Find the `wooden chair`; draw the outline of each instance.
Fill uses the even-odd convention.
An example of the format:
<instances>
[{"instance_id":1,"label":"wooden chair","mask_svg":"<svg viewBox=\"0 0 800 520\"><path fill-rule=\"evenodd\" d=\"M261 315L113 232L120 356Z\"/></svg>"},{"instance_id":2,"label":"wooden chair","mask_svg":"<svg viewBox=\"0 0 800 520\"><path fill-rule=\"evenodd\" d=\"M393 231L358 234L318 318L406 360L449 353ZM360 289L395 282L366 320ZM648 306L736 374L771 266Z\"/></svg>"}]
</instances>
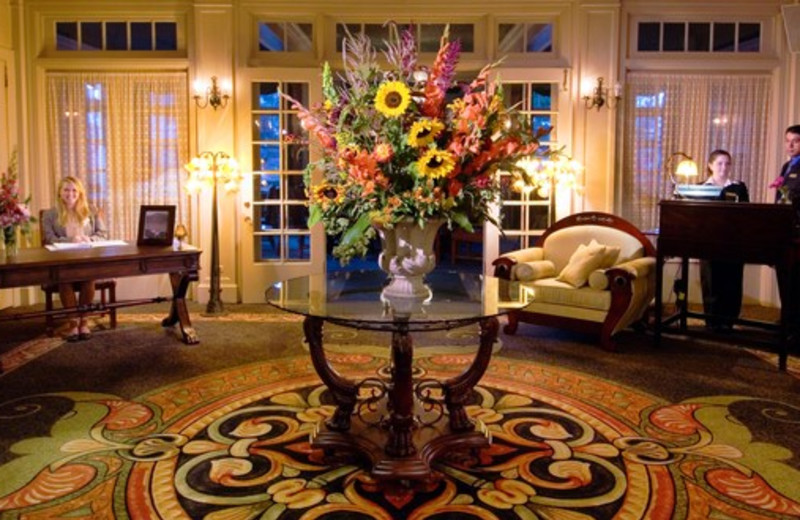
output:
<instances>
[{"instance_id":1,"label":"wooden chair","mask_svg":"<svg viewBox=\"0 0 800 520\"><path fill-rule=\"evenodd\" d=\"M95 281L95 290L99 292L102 306L105 307L107 304L116 302L116 280L112 279L101 279ZM41 287L45 294L45 309L48 313L53 311L54 307L53 300L53 295L59 293L59 284L53 283L49 284L42 284ZM117 313L116 308L112 308L93 313L93 315L109 315L109 327L114 330L117 326ZM44 210L39 211L39 228L40 242L43 248L46 244L46 241L43 223ZM46 314L46 329L48 336L53 336L55 329L55 318L50 314Z\"/></svg>"}]
</instances>

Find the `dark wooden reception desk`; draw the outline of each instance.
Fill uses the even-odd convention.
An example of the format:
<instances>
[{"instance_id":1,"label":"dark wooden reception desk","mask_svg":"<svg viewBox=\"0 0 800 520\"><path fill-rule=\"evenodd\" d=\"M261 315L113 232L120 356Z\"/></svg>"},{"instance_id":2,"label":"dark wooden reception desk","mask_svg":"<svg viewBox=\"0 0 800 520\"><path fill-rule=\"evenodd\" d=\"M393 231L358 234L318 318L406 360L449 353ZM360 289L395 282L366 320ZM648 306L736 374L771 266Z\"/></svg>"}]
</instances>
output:
<instances>
[{"instance_id":1,"label":"dark wooden reception desk","mask_svg":"<svg viewBox=\"0 0 800 520\"><path fill-rule=\"evenodd\" d=\"M42 248L24 249L11 258L0 256L0 289L48 284L56 284L106 278L117 278L165 273L169 275L173 294L170 313L162 322L163 326L179 325L183 340L187 344L199 343L199 339L191 323L185 297L190 282L198 280L200 250L176 250L170 246L141 246L125 245L121 246L98 247L53 251ZM21 318L24 314L14 314L14 319ZM119 306L124 306L126 302L119 302Z\"/></svg>"},{"instance_id":2,"label":"dark wooden reception desk","mask_svg":"<svg viewBox=\"0 0 800 520\"><path fill-rule=\"evenodd\" d=\"M785 370L791 337L797 327L789 317L797 315L794 307L796 299L792 292L800 250L800 242L797 237L792 205L705 201L665 200L660 202L660 225L657 242L657 271L655 313L655 344L659 345L662 332L667 330L666 326L678 320L680 332L687 330L687 316L705 318L704 314L689 312L685 303L688 299L688 273L689 259L723 260L773 266L777 272L781 302L781 319L779 324L736 320L777 332L776 344L780 369ZM663 271L665 258L680 257L682 265L682 274L678 291L684 294L684 303L678 305L678 315L663 319Z\"/></svg>"}]
</instances>

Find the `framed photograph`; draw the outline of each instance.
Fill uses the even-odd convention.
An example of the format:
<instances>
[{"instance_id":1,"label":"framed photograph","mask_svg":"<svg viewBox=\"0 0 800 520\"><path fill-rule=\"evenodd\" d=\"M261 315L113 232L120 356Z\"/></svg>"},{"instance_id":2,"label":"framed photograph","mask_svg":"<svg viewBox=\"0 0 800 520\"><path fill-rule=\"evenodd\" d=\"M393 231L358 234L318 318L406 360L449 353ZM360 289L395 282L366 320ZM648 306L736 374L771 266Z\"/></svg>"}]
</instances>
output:
<instances>
[{"instance_id":1,"label":"framed photograph","mask_svg":"<svg viewBox=\"0 0 800 520\"><path fill-rule=\"evenodd\" d=\"M171 246L173 241L175 218L175 205L145 205L140 207L140 212L138 232L137 245L142 246Z\"/></svg>"}]
</instances>

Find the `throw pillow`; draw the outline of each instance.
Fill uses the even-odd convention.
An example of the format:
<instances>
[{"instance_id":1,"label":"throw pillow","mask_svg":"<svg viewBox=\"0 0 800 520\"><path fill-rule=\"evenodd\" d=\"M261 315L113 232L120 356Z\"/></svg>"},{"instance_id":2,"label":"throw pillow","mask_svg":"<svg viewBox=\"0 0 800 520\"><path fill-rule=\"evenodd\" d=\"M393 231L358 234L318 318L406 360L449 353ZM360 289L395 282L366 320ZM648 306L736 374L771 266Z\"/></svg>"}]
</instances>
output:
<instances>
[{"instance_id":1,"label":"throw pillow","mask_svg":"<svg viewBox=\"0 0 800 520\"><path fill-rule=\"evenodd\" d=\"M515 266L514 273L514 277L520 281L530 281L542 278L556 276L556 270L554 264L548 260L539 260L537 261L521 262Z\"/></svg>"},{"instance_id":2,"label":"throw pillow","mask_svg":"<svg viewBox=\"0 0 800 520\"><path fill-rule=\"evenodd\" d=\"M588 279L588 284L592 289L599 290L606 290L609 286L608 279L606 275L606 268L602 268L596 270L591 273Z\"/></svg>"},{"instance_id":3,"label":"throw pillow","mask_svg":"<svg viewBox=\"0 0 800 520\"><path fill-rule=\"evenodd\" d=\"M601 266L606 257L606 247L596 243L588 245L581 244L572 255L568 263L564 268L556 279L569 284L577 288L586 284L590 274Z\"/></svg>"},{"instance_id":4,"label":"throw pillow","mask_svg":"<svg viewBox=\"0 0 800 520\"><path fill-rule=\"evenodd\" d=\"M609 268L615 265L619 257L621 251L621 247L617 246L605 245L606 250L604 255L603 260L600 266L601 269ZM596 239L592 239L589 245L602 245L597 243Z\"/></svg>"}]
</instances>

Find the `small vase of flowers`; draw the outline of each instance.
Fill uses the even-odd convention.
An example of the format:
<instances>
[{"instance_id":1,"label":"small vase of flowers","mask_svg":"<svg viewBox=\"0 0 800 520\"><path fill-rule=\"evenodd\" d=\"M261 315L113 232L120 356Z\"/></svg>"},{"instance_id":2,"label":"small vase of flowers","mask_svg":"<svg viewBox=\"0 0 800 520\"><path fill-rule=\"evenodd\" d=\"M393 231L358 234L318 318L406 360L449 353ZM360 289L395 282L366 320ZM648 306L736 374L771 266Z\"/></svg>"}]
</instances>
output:
<instances>
[{"instance_id":1,"label":"small vase of flowers","mask_svg":"<svg viewBox=\"0 0 800 520\"><path fill-rule=\"evenodd\" d=\"M536 154L543 131L538 134L531 129L530 118L505 105L502 88L489 78L495 63L484 67L471 82L459 82L454 79L460 52L460 41L450 41L446 29L435 59L430 68L419 64L414 28L390 25L391 41L386 42L385 58L389 68L381 68L369 38L362 34L348 36L343 40L344 70L335 78L327 62L322 70L324 103L310 108L285 95L298 112L303 127L321 146L321 159L309 165L304 176L310 198L309 227L321 221L327 234L338 239L332 253L344 264L355 256L364 256L377 231L410 222L421 228L433 225L459 226L471 232L474 225L487 221L498 224L492 206L499 202L500 185L497 173L504 170L518 176L526 175L516 162ZM419 256L419 251L411 250L407 254Z\"/></svg>"},{"instance_id":2,"label":"small vase of flowers","mask_svg":"<svg viewBox=\"0 0 800 520\"><path fill-rule=\"evenodd\" d=\"M24 199L20 196L17 167L16 151L13 151L7 171L0 174L0 229L6 257L16 256L19 246L18 236L20 231L24 234L28 234L30 230L30 224L36 220L31 216L29 208L30 196Z\"/></svg>"}]
</instances>

